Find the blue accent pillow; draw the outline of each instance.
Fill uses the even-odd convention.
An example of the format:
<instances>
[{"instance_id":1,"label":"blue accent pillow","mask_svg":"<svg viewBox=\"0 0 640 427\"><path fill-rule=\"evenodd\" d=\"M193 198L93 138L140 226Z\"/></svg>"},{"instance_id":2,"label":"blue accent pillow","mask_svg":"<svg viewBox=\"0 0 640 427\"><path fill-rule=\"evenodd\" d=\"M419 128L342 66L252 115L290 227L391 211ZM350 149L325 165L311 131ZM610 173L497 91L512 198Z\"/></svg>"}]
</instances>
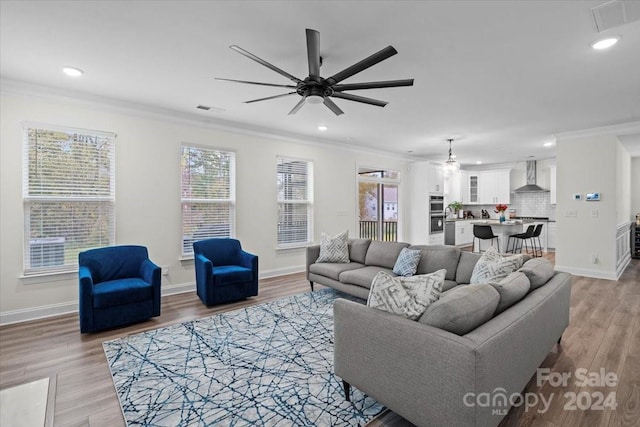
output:
<instances>
[{"instance_id":1,"label":"blue accent pillow","mask_svg":"<svg viewBox=\"0 0 640 427\"><path fill-rule=\"evenodd\" d=\"M421 250L414 250L406 248L403 248L398 257L396 261L392 272L400 276L405 276L405 277L414 275L417 269L421 256Z\"/></svg>"}]
</instances>

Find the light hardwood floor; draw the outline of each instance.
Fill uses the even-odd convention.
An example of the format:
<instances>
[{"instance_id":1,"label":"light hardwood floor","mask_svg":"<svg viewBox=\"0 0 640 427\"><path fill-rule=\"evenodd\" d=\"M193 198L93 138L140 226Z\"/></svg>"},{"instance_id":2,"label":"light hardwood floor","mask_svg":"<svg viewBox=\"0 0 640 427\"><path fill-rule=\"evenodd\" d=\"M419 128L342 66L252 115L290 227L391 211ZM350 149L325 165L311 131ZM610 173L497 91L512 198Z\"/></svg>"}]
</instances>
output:
<instances>
[{"instance_id":1,"label":"light hardwood floor","mask_svg":"<svg viewBox=\"0 0 640 427\"><path fill-rule=\"evenodd\" d=\"M640 426L640 260L633 260L619 281L611 281L577 277L573 278L570 327L565 331L561 345L554 347L542 366L554 372L573 372L580 367L598 373L601 369L617 374L618 382L616 387L575 387L573 381L566 387L537 386L534 378L524 391L555 397L547 413L537 413L535 408L526 412L513 408L501 426ZM101 342L242 307L271 301L288 295L310 291L303 273L260 281L260 295L241 302L210 308L205 307L193 292L164 297L162 301L162 316L125 328L93 334L80 334L77 314L68 315L0 327L0 389L51 376L56 378L56 388L54 425L62 427L89 426L125 426ZM612 391L616 393L617 410L566 411L562 408L567 401L563 393L580 392ZM406 426L410 424L391 412L372 422L371 426ZM553 253L544 255L553 261Z\"/></svg>"}]
</instances>

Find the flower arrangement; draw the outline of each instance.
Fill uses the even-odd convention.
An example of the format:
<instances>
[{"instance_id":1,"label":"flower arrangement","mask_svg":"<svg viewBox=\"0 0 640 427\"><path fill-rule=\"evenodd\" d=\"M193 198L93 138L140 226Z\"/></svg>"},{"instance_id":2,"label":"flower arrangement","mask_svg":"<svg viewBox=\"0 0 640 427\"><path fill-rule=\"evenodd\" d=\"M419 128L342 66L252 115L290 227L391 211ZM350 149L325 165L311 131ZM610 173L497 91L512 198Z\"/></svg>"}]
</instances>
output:
<instances>
[{"instance_id":1,"label":"flower arrangement","mask_svg":"<svg viewBox=\"0 0 640 427\"><path fill-rule=\"evenodd\" d=\"M503 214L508 208L509 207L505 204L497 204L495 207L496 210L495 211L496 213L500 213Z\"/></svg>"}]
</instances>

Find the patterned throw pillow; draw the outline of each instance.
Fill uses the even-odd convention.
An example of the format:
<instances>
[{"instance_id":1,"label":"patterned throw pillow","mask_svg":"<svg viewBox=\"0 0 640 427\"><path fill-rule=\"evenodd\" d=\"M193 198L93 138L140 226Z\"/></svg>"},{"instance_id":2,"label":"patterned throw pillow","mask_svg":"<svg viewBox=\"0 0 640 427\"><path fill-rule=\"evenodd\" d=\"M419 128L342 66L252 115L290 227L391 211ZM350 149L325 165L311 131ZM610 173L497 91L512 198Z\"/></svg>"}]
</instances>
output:
<instances>
[{"instance_id":1,"label":"patterned throw pillow","mask_svg":"<svg viewBox=\"0 0 640 427\"><path fill-rule=\"evenodd\" d=\"M406 248L403 248L400 253L396 261L392 272L400 276L410 276L414 275L416 271L421 258L421 250L414 250Z\"/></svg>"},{"instance_id":2,"label":"patterned throw pillow","mask_svg":"<svg viewBox=\"0 0 640 427\"><path fill-rule=\"evenodd\" d=\"M500 253L493 246L488 248L478 261L474 267L470 281L470 284L476 284L494 282L500 281L512 272L522 267L524 259L522 254L514 255L504 255Z\"/></svg>"},{"instance_id":3,"label":"patterned throw pillow","mask_svg":"<svg viewBox=\"0 0 640 427\"><path fill-rule=\"evenodd\" d=\"M412 320L417 320L431 304L438 300L442 291L446 270L442 269L433 273L408 277L394 277L383 271L379 272L374 278L371 287L367 305L384 311L403 316Z\"/></svg>"},{"instance_id":4,"label":"patterned throw pillow","mask_svg":"<svg viewBox=\"0 0 640 427\"><path fill-rule=\"evenodd\" d=\"M340 233L333 237L323 232L321 233L320 252L318 259L315 261L318 263L350 263L348 247L348 230L343 231L345 232Z\"/></svg>"}]
</instances>

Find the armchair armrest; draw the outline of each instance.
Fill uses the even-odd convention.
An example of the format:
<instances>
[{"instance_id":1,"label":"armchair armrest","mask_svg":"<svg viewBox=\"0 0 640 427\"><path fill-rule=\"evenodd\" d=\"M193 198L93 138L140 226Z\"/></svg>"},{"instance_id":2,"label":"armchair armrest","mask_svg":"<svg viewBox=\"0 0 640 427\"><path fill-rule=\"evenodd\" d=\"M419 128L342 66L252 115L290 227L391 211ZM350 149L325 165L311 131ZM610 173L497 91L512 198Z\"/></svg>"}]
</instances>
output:
<instances>
[{"instance_id":1,"label":"armchair armrest","mask_svg":"<svg viewBox=\"0 0 640 427\"><path fill-rule=\"evenodd\" d=\"M208 281L211 274L213 270L213 263L208 258L201 254L195 254L194 258L196 279L196 283L205 283Z\"/></svg>"},{"instance_id":2,"label":"armchair armrest","mask_svg":"<svg viewBox=\"0 0 640 427\"><path fill-rule=\"evenodd\" d=\"M308 246L306 252L306 271L307 281L309 278L309 266L314 263L318 258L320 254L320 245L311 245L313 246Z\"/></svg>"},{"instance_id":3,"label":"armchair armrest","mask_svg":"<svg viewBox=\"0 0 640 427\"><path fill-rule=\"evenodd\" d=\"M240 254L241 258L242 266L253 270L257 270L257 266L258 258L257 256L248 252L241 250Z\"/></svg>"},{"instance_id":4,"label":"armchair armrest","mask_svg":"<svg viewBox=\"0 0 640 427\"><path fill-rule=\"evenodd\" d=\"M155 285L156 283L159 284L161 280L161 268L148 259L143 261L141 266L140 273L141 278L148 283Z\"/></svg>"},{"instance_id":5,"label":"armchair armrest","mask_svg":"<svg viewBox=\"0 0 640 427\"><path fill-rule=\"evenodd\" d=\"M79 307L81 332L89 332L93 327L93 280L90 269L85 266L79 266L79 302L78 300Z\"/></svg>"}]
</instances>

